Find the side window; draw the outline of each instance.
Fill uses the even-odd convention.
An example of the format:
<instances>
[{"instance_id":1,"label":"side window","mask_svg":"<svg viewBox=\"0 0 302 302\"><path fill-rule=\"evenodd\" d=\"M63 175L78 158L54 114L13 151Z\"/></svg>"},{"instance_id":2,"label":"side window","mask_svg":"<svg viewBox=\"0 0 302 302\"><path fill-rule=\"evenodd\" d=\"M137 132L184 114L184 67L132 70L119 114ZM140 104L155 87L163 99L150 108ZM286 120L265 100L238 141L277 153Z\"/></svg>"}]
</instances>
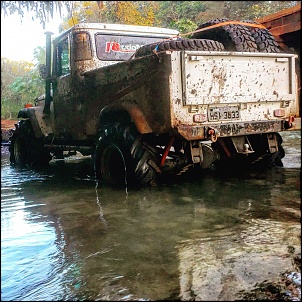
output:
<instances>
[{"instance_id":1,"label":"side window","mask_svg":"<svg viewBox=\"0 0 302 302\"><path fill-rule=\"evenodd\" d=\"M59 76L66 75L70 73L70 54L68 40L66 39L64 40L58 44L56 51L57 59L57 75Z\"/></svg>"},{"instance_id":2,"label":"side window","mask_svg":"<svg viewBox=\"0 0 302 302\"><path fill-rule=\"evenodd\" d=\"M73 46L74 60L77 61L88 60L92 58L91 41L90 37L88 33L75 33L73 37Z\"/></svg>"}]
</instances>

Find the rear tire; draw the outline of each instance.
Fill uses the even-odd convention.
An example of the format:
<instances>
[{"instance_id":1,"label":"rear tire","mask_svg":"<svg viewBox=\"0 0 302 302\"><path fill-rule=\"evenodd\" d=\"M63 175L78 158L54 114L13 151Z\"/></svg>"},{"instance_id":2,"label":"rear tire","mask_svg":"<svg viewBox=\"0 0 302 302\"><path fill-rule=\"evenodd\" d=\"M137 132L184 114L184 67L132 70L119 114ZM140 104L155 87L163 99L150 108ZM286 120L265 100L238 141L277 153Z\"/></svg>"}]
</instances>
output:
<instances>
[{"instance_id":1,"label":"rear tire","mask_svg":"<svg viewBox=\"0 0 302 302\"><path fill-rule=\"evenodd\" d=\"M160 172L159 167L159 161L155 149L150 146L147 142L143 140L143 136L138 133L134 125L124 125L121 123L118 122L105 125L99 132L100 136L96 149L94 157L94 166L96 179L115 187L122 187L126 185L133 186L157 186L158 176Z\"/></svg>"},{"instance_id":2,"label":"rear tire","mask_svg":"<svg viewBox=\"0 0 302 302\"><path fill-rule=\"evenodd\" d=\"M231 170L233 169L242 171L245 170L264 170L273 167L283 167L282 158L286 155L282 146L282 136L278 133L273 133L269 134L255 134L247 136L252 147L255 152L247 155L237 153L233 144L231 138L223 138L223 144L230 153L230 157L226 156L224 149L222 148L222 144L216 143L212 144L215 149L220 153L220 160L215 163L216 167L220 169ZM267 135L275 135L277 140L278 148L277 152L271 153L269 149L268 140Z\"/></svg>"},{"instance_id":3,"label":"rear tire","mask_svg":"<svg viewBox=\"0 0 302 302\"><path fill-rule=\"evenodd\" d=\"M267 134L270 135L275 135L276 137L277 142L278 146L278 151L273 153L270 152L269 149L267 141L267 135L254 135L250 136L249 138L252 145L255 149L255 154L252 156L253 160L251 161L251 165L255 167L263 168L267 168L276 166L279 167L283 167L282 159L285 155L285 152L282 146L282 138L280 134L276 132L276 133Z\"/></svg>"}]
</instances>

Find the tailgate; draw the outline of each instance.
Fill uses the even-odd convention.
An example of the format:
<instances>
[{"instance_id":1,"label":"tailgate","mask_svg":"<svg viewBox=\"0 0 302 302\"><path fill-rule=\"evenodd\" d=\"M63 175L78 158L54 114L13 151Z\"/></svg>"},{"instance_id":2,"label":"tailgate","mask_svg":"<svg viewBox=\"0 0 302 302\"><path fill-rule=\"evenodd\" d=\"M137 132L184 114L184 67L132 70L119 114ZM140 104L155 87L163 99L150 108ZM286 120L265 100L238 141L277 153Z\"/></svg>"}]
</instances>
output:
<instances>
[{"instance_id":1,"label":"tailgate","mask_svg":"<svg viewBox=\"0 0 302 302\"><path fill-rule=\"evenodd\" d=\"M205 55L187 52L183 54L183 73L184 77L183 86L183 99L185 105L220 104L243 103L256 102L295 101L294 83L295 79L294 66L294 54L248 53L236 53L222 52Z\"/></svg>"},{"instance_id":2,"label":"tailgate","mask_svg":"<svg viewBox=\"0 0 302 302\"><path fill-rule=\"evenodd\" d=\"M183 99L185 105L194 105L209 104L272 101L295 101L294 82L295 78L294 67L294 54L248 53L235 53L219 52L211 54L202 55L195 52L186 52L183 56L183 73L185 80L183 83Z\"/></svg>"},{"instance_id":3,"label":"tailgate","mask_svg":"<svg viewBox=\"0 0 302 302\"><path fill-rule=\"evenodd\" d=\"M255 133L276 132L285 130L284 123L294 116L299 116L299 108L296 83L295 64L296 55L292 54L276 53L223 52L183 51L180 58L182 79L178 80L177 76L173 77L172 83L177 87L181 84L181 89L174 89L183 92L181 96L175 91L172 95L172 109L174 113L172 120L172 126L187 139L199 139L206 138L209 129L213 129L221 136L245 135Z\"/></svg>"}]
</instances>

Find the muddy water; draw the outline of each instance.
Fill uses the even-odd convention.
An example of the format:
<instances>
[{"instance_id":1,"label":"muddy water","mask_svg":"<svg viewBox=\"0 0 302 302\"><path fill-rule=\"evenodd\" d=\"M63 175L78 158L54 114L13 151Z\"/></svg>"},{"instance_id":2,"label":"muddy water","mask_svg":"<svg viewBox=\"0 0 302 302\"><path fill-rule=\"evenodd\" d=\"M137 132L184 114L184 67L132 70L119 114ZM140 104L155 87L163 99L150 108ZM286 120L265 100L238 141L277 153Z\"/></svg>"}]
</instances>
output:
<instances>
[{"instance_id":1,"label":"muddy water","mask_svg":"<svg viewBox=\"0 0 302 302\"><path fill-rule=\"evenodd\" d=\"M283 167L264 172L235 174L208 172L196 179L185 178L165 183L155 188L145 188L138 190L115 190L102 186L97 186L93 179L93 167L90 159L76 157L51 162L49 170L32 171L10 167L7 147L1 148L1 301L84 300L234 300L240 297L239 291L252 289L256 284L265 280L275 280L282 272L295 270L291 255L300 252L301 239L300 206L301 136L299 131L282 134L286 153Z\"/></svg>"}]
</instances>

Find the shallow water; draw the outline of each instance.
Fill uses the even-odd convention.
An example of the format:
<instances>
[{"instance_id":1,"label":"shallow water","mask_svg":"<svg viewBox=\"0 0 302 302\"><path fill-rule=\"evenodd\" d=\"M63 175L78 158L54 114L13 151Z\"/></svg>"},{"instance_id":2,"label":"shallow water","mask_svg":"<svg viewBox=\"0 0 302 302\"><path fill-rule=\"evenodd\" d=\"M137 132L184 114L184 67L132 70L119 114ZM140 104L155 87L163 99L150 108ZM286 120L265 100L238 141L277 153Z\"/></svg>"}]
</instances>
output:
<instances>
[{"instance_id":1,"label":"shallow water","mask_svg":"<svg viewBox=\"0 0 302 302\"><path fill-rule=\"evenodd\" d=\"M295 270L291 255L300 252L301 241L300 208L301 136L298 130L282 134L286 155L283 161L284 167L257 173L247 173L243 175L218 174L212 171L206 173L197 179L183 178L165 183L155 188L143 188L139 190L117 190L95 184L91 159L86 157L52 161L49 169L34 171L10 167L7 147L1 148L1 301L84 300L233 300L239 297L239 291L252 289L259 282L276 279L281 272Z\"/></svg>"}]
</instances>

